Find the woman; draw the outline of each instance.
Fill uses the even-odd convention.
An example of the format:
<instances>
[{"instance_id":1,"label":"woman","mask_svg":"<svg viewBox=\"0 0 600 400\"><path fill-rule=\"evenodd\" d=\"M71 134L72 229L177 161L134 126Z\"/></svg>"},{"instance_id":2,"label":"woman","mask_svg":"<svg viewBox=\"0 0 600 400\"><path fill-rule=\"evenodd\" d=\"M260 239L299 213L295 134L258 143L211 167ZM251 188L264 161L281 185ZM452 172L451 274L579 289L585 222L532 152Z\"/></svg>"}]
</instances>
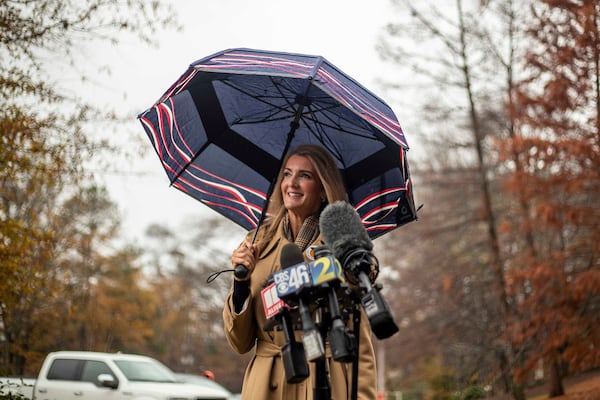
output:
<instances>
[{"instance_id":1,"label":"woman","mask_svg":"<svg viewBox=\"0 0 600 400\"><path fill-rule=\"evenodd\" d=\"M236 277L223 311L225 334L232 348L242 355L253 349L254 355L246 370L242 390L242 400L262 400L275 399L279 400L312 399L314 383L315 363L309 363L311 371L310 377L302 382L293 384L287 383L281 357L281 347L286 343L282 331L263 331L266 318L260 293L270 274L281 269L280 258L281 250L285 244L293 242L304 252L306 262L310 261L307 248L323 244L319 231L318 218L326 204L339 200L346 200L346 193L340 173L332 157L323 148L313 145L301 145L286 156L269 203L269 218L260 228L254 243L250 243L251 232L240 246L233 251L231 258L232 266L243 265L249 270L248 275L242 279ZM375 360L368 321L364 313L360 325L358 399L370 400L376 398L376 381ZM352 363L342 363L331 360L328 352L329 380L332 400L345 400L351 398ZM296 340L301 341L301 331L296 331Z\"/></svg>"}]
</instances>

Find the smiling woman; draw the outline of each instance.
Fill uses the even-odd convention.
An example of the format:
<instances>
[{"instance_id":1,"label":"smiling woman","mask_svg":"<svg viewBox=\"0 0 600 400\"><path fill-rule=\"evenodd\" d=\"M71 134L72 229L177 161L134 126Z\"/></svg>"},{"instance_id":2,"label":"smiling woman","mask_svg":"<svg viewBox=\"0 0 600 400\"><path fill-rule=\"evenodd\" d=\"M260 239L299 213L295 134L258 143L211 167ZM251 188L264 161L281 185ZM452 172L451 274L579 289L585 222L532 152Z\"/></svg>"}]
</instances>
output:
<instances>
[{"instance_id":1,"label":"smiling woman","mask_svg":"<svg viewBox=\"0 0 600 400\"><path fill-rule=\"evenodd\" d=\"M302 145L291 151L285 158L277 179L274 192L270 199L269 210L270 217L258 230L256 244L249 241L252 231L246 241L233 251L231 261L233 265L243 265L249 271L245 278L235 277L231 291L223 310L225 334L232 348L242 354L254 349L254 355L247 368L242 388L242 398L279 399L293 400L311 398L313 389L318 381L315 363L310 363L308 375L299 371L303 368L297 354L288 352L289 342L301 342L302 330L271 330L264 328L267 322L261 291L271 275L281 270L286 258L283 250L295 244L300 259L310 261L310 248L323 244L319 228L319 215L328 203L347 199L341 176L334 160L327 151L317 145ZM366 318L361 318L357 360L359 368L357 387L359 399L376 399L376 381L375 360L370 329ZM338 362L329 357L322 361L328 364L329 378L328 385L332 398L349 399L353 384L352 363Z\"/></svg>"}]
</instances>

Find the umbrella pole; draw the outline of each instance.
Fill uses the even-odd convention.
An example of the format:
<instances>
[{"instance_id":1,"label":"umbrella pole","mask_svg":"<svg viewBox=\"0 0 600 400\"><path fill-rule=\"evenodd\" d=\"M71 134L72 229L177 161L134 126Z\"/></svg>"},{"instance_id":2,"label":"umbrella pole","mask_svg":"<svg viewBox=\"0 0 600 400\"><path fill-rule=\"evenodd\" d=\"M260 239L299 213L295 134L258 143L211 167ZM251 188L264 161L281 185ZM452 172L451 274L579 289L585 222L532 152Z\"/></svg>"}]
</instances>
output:
<instances>
[{"instance_id":1,"label":"umbrella pole","mask_svg":"<svg viewBox=\"0 0 600 400\"><path fill-rule=\"evenodd\" d=\"M290 122L290 129L288 133L286 142L280 160L282 161L279 165L277 174L283 165L284 159L289 150L290 145L296 131L299 126L299 122L298 122L305 104L301 104L297 111L294 120ZM261 212L256 228L252 237L251 243L254 244L259 228L264 220L266 216L268 207L269 200L273 192L275 184L277 180L277 176L270 182L264 205Z\"/></svg>"},{"instance_id":2,"label":"umbrella pole","mask_svg":"<svg viewBox=\"0 0 600 400\"><path fill-rule=\"evenodd\" d=\"M294 118L290 123L290 129L288 133L285 145L280 159L281 161L277 170L277 174L278 174L282 167L284 158L288 151L295 133L299 126L299 122L304 106L310 104L306 99L306 94L310 85L309 85L306 90L305 94L298 103L299 107L296 111ZM275 184L277 180L277 176L270 182L264 205L255 230L250 243L254 244L260 227L266 216L270 197L274 189ZM235 276L239 278L245 278L248 272L244 265L237 265L234 270Z\"/></svg>"}]
</instances>

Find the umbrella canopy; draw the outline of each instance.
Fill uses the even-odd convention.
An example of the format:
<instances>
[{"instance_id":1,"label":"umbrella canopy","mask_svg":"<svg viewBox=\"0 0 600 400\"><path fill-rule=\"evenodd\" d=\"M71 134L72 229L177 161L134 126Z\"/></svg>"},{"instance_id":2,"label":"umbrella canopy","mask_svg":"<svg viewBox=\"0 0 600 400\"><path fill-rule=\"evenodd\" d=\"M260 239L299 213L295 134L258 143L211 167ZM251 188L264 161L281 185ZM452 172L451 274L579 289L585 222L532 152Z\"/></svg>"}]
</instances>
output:
<instances>
[{"instance_id":1,"label":"umbrella canopy","mask_svg":"<svg viewBox=\"0 0 600 400\"><path fill-rule=\"evenodd\" d=\"M406 153L408 146L396 116L386 103L320 56L245 49L228 49L194 62L154 105L138 116L156 151L172 185L249 230L257 227L264 216L263 211L284 157L289 150L301 144L318 144L327 149L335 159L344 179L350 201L356 209L370 237L374 238L416 218Z\"/></svg>"}]
</instances>

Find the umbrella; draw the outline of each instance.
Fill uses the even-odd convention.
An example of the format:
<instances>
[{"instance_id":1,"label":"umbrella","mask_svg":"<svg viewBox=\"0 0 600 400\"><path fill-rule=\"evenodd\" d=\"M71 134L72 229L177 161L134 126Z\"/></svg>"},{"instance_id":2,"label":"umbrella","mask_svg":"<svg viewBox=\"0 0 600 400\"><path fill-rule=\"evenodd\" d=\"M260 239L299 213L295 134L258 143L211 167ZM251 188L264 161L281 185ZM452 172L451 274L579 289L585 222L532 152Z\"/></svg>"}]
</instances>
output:
<instances>
[{"instance_id":1,"label":"umbrella","mask_svg":"<svg viewBox=\"0 0 600 400\"><path fill-rule=\"evenodd\" d=\"M335 159L344 179L350 201L356 209L370 237L375 238L416 218L406 153L408 146L396 116L386 103L322 57L310 55L237 48L222 51L194 62L155 104L138 116L173 186L249 230L258 227L265 216L265 209L284 155L298 144L318 144L328 149Z\"/></svg>"}]
</instances>

